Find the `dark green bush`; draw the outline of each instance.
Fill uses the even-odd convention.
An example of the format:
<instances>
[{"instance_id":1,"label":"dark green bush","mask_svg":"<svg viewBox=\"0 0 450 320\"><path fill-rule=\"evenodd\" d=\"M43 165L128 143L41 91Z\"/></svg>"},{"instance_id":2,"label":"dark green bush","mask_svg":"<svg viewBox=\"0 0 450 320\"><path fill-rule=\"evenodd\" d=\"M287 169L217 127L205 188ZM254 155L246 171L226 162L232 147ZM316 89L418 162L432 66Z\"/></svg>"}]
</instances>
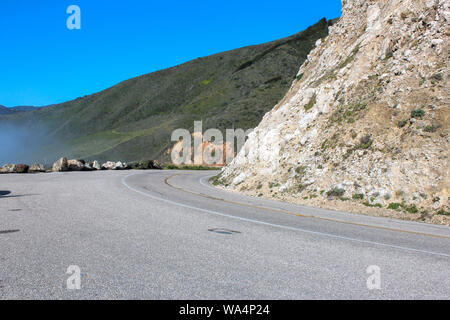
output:
<instances>
[{"instance_id":1,"label":"dark green bush","mask_svg":"<svg viewBox=\"0 0 450 320\"><path fill-rule=\"evenodd\" d=\"M224 181L220 179L220 175L212 177L209 179L211 183L215 186L224 184Z\"/></svg>"},{"instance_id":2,"label":"dark green bush","mask_svg":"<svg viewBox=\"0 0 450 320\"><path fill-rule=\"evenodd\" d=\"M408 207L405 207L405 210L410 213L414 213L413 214L418 212L419 211L415 205L412 205Z\"/></svg>"},{"instance_id":3,"label":"dark green bush","mask_svg":"<svg viewBox=\"0 0 450 320\"><path fill-rule=\"evenodd\" d=\"M423 130L426 132L430 132L431 133L436 132L437 128L435 126L431 125L427 125Z\"/></svg>"},{"instance_id":4,"label":"dark green bush","mask_svg":"<svg viewBox=\"0 0 450 320\"><path fill-rule=\"evenodd\" d=\"M370 135L364 135L360 140L360 145L359 145L355 148L360 149L366 149L370 148L373 142Z\"/></svg>"},{"instance_id":5,"label":"dark green bush","mask_svg":"<svg viewBox=\"0 0 450 320\"><path fill-rule=\"evenodd\" d=\"M306 107L304 107L306 111L310 110L316 103L316 94L314 94L310 100L305 106Z\"/></svg>"},{"instance_id":6,"label":"dark green bush","mask_svg":"<svg viewBox=\"0 0 450 320\"><path fill-rule=\"evenodd\" d=\"M326 193L328 197L332 197L336 196L337 197L341 197L345 194L345 190L341 188L335 188L333 189L326 192L328 193Z\"/></svg>"},{"instance_id":7,"label":"dark green bush","mask_svg":"<svg viewBox=\"0 0 450 320\"><path fill-rule=\"evenodd\" d=\"M400 128L402 128L406 125L408 121L406 120L401 120L397 122L397 126Z\"/></svg>"},{"instance_id":8,"label":"dark green bush","mask_svg":"<svg viewBox=\"0 0 450 320\"><path fill-rule=\"evenodd\" d=\"M411 117L414 118L421 118L425 115L425 111L422 109L416 109L411 111Z\"/></svg>"},{"instance_id":9,"label":"dark green bush","mask_svg":"<svg viewBox=\"0 0 450 320\"><path fill-rule=\"evenodd\" d=\"M372 204L366 201L367 202L363 202L364 205L368 207L373 207L382 208L382 205L378 203L374 204Z\"/></svg>"},{"instance_id":10,"label":"dark green bush","mask_svg":"<svg viewBox=\"0 0 450 320\"><path fill-rule=\"evenodd\" d=\"M362 194L353 194L352 199L356 200L360 200L364 199L364 195Z\"/></svg>"},{"instance_id":11,"label":"dark green bush","mask_svg":"<svg viewBox=\"0 0 450 320\"><path fill-rule=\"evenodd\" d=\"M402 204L400 203L391 203L388 205L388 209L398 210L401 206L402 208Z\"/></svg>"},{"instance_id":12,"label":"dark green bush","mask_svg":"<svg viewBox=\"0 0 450 320\"><path fill-rule=\"evenodd\" d=\"M443 215L450 216L450 212L445 211L444 209L439 209L441 210L437 211L438 216L439 215Z\"/></svg>"}]
</instances>

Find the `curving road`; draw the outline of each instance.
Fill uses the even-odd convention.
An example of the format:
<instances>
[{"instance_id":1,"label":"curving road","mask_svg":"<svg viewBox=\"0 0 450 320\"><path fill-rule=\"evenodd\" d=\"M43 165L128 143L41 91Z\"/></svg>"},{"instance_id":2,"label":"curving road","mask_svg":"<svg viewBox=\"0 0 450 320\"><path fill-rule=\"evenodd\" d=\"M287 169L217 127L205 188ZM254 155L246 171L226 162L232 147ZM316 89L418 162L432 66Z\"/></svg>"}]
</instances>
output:
<instances>
[{"instance_id":1,"label":"curving road","mask_svg":"<svg viewBox=\"0 0 450 320\"><path fill-rule=\"evenodd\" d=\"M450 299L450 227L439 226L325 210L248 197L214 188L208 184L208 177L217 173L209 171L103 171L21 175L0 175L0 299L287 299ZM67 268L73 264L81 269L81 290L67 290ZM376 287L379 279L380 289L368 289L367 281L371 277L369 283ZM375 274L366 272L369 265Z\"/></svg>"}]
</instances>

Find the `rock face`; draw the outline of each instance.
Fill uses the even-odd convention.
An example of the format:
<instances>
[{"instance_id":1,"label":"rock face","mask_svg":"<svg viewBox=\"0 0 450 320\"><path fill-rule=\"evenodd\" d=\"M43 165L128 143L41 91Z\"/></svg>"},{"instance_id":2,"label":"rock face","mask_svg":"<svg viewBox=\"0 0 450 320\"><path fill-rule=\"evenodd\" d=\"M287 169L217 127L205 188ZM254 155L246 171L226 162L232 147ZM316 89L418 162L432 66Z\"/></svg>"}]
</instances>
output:
<instances>
[{"instance_id":1,"label":"rock face","mask_svg":"<svg viewBox=\"0 0 450 320\"><path fill-rule=\"evenodd\" d=\"M362 205L369 207L396 207L399 212L422 220L447 219L450 192L449 131L450 116L449 73L450 2L446 0L347 0L342 2L342 17L330 30L328 38L318 42L299 71L297 78L286 95L263 119L232 163L222 173L220 181L231 188L254 194L272 196L291 201L327 206L328 201L345 204L347 211Z\"/></svg>"},{"instance_id":2,"label":"rock face","mask_svg":"<svg viewBox=\"0 0 450 320\"><path fill-rule=\"evenodd\" d=\"M59 172L68 171L69 167L67 158L63 157L65 158L61 158L53 164L52 169L53 172Z\"/></svg>"}]
</instances>

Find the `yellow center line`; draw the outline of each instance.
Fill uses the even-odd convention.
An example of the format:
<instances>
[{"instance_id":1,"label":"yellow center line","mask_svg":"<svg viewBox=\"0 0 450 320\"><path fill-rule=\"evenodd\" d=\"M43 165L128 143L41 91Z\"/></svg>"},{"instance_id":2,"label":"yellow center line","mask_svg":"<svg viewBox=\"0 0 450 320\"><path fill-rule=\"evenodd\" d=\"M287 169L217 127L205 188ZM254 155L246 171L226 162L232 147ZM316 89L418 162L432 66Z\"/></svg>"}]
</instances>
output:
<instances>
[{"instance_id":1,"label":"yellow center line","mask_svg":"<svg viewBox=\"0 0 450 320\"><path fill-rule=\"evenodd\" d=\"M399 229L365 224L338 220L332 218L328 218L309 215L301 214L286 210L255 205L234 201L224 199L206 195L188 190L174 185L169 182L169 180L176 176L182 175L182 173L177 173L171 175L165 179L165 183L170 187L184 192L205 198L213 200L220 201L227 203L239 205L248 207L258 209L292 215L304 218L308 218L320 220L357 226L390 231L399 232L418 235L446 239L450 239L450 236L439 235L420 232Z\"/></svg>"}]
</instances>

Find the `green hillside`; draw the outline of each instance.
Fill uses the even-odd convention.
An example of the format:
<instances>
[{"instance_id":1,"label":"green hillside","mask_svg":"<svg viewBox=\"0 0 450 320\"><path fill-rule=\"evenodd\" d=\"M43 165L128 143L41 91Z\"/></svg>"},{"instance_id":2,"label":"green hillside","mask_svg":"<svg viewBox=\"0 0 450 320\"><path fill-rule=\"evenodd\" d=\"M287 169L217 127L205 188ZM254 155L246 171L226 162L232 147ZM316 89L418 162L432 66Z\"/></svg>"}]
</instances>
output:
<instances>
[{"instance_id":1,"label":"green hillside","mask_svg":"<svg viewBox=\"0 0 450 320\"><path fill-rule=\"evenodd\" d=\"M192 129L194 120L203 120L204 129L215 127L220 129L231 128L251 129L259 123L263 115L271 109L283 96L290 86L299 68L318 39L326 36L331 22L324 19L304 31L290 37L267 43L238 49L201 58L167 69L148 74L125 81L101 92L56 105L50 106L34 111L5 115L0 115L0 126L6 123L45 133L45 137L33 142L35 149L30 157L34 160L51 161L62 155L72 158L107 160L140 160L145 158L167 160L164 151L171 146L170 137L172 131L177 128Z\"/></svg>"}]
</instances>

